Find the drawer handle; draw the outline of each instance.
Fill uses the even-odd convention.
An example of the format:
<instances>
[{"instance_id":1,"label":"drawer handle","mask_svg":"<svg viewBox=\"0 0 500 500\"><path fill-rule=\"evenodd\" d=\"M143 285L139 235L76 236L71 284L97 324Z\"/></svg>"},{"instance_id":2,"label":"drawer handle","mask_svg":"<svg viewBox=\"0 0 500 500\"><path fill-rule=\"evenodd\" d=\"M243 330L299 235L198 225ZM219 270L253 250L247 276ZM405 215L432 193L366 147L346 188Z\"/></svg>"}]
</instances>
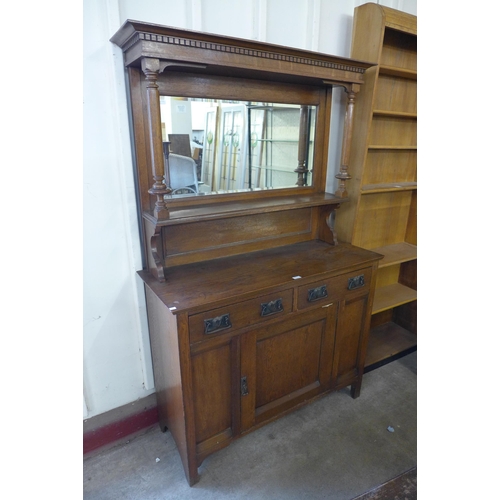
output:
<instances>
[{"instance_id":1,"label":"drawer handle","mask_svg":"<svg viewBox=\"0 0 500 500\"><path fill-rule=\"evenodd\" d=\"M362 274L348 279L348 290L352 290L358 288L359 288L365 285L364 274Z\"/></svg>"},{"instance_id":2,"label":"drawer handle","mask_svg":"<svg viewBox=\"0 0 500 500\"><path fill-rule=\"evenodd\" d=\"M206 334L211 334L223 330L233 327L232 326L229 313L210 319L205 319L204 322L205 327L204 332Z\"/></svg>"},{"instance_id":3,"label":"drawer handle","mask_svg":"<svg viewBox=\"0 0 500 500\"><path fill-rule=\"evenodd\" d=\"M312 302L326 297L328 296L327 289L327 285L323 285L321 286L313 289L309 289L308 292L308 296L307 298L308 302Z\"/></svg>"},{"instance_id":4,"label":"drawer handle","mask_svg":"<svg viewBox=\"0 0 500 500\"><path fill-rule=\"evenodd\" d=\"M261 303L261 317L272 315L280 312L284 311L283 305L282 302L282 298L278 298L280 299L273 300L267 303Z\"/></svg>"}]
</instances>

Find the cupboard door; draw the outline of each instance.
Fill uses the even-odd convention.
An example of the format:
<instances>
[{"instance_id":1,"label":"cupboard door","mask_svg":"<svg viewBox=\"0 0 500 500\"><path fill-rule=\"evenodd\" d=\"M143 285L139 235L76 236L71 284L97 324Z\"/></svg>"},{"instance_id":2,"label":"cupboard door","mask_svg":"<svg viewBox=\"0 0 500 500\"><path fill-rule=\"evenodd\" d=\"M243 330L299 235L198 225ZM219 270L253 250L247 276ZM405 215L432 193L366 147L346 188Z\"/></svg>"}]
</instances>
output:
<instances>
[{"instance_id":1,"label":"cupboard door","mask_svg":"<svg viewBox=\"0 0 500 500\"><path fill-rule=\"evenodd\" d=\"M360 384L366 348L369 324L369 315L367 315L368 295L363 296L349 301L344 301L340 302L338 315L337 330L335 340L334 358L332 380L333 378L333 387L337 389L350 384L356 383Z\"/></svg>"},{"instance_id":2,"label":"cupboard door","mask_svg":"<svg viewBox=\"0 0 500 500\"><path fill-rule=\"evenodd\" d=\"M233 338L225 342L212 343L210 348L194 353L191 358L196 452L199 464L210 453L227 445L238 432L239 407L234 404L238 384L239 356L237 339Z\"/></svg>"},{"instance_id":3,"label":"cupboard door","mask_svg":"<svg viewBox=\"0 0 500 500\"><path fill-rule=\"evenodd\" d=\"M325 391L330 389L337 302L307 312L295 315L287 320L259 328L243 335L241 339L241 427L244 431L281 413Z\"/></svg>"}]
</instances>

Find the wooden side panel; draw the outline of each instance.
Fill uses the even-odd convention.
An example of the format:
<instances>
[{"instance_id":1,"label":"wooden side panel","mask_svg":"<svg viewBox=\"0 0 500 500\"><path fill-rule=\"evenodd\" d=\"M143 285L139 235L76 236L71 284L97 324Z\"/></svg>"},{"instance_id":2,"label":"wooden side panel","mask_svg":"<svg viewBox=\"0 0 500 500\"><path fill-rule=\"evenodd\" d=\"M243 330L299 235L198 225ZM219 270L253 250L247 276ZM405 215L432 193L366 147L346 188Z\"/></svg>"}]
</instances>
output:
<instances>
[{"instance_id":1,"label":"wooden side panel","mask_svg":"<svg viewBox=\"0 0 500 500\"><path fill-rule=\"evenodd\" d=\"M162 431L170 430L179 450L185 470L189 470L188 461L187 429L183 399L183 391L176 318L151 290L146 285L146 295L154 375L158 406L159 422Z\"/></svg>"},{"instance_id":2,"label":"wooden side panel","mask_svg":"<svg viewBox=\"0 0 500 500\"><path fill-rule=\"evenodd\" d=\"M414 245L417 245L417 192L415 191L412 195L411 203L408 218L408 222L406 234L405 241Z\"/></svg>"},{"instance_id":3,"label":"wooden side panel","mask_svg":"<svg viewBox=\"0 0 500 500\"><path fill-rule=\"evenodd\" d=\"M350 302L345 302L341 303L339 313L339 320L335 343L334 368L333 376L336 386L348 384L358 375L360 345L362 338L367 302L367 296Z\"/></svg>"}]
</instances>

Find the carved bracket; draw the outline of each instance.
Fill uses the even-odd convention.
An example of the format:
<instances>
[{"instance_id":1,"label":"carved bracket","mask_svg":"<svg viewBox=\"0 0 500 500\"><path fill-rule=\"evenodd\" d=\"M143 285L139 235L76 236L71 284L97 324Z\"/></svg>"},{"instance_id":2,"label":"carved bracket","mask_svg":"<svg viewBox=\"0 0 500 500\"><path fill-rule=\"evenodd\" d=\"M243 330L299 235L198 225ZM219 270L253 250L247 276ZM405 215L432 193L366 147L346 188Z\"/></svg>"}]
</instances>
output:
<instances>
[{"instance_id":1,"label":"carved bracket","mask_svg":"<svg viewBox=\"0 0 500 500\"><path fill-rule=\"evenodd\" d=\"M154 234L151 236L150 241L151 256L152 256L155 266L156 274L156 278L161 282L165 282L166 280L164 272L163 261L163 248L161 230L161 226L156 226L154 230Z\"/></svg>"},{"instance_id":2,"label":"carved bracket","mask_svg":"<svg viewBox=\"0 0 500 500\"><path fill-rule=\"evenodd\" d=\"M319 229L319 239L328 243L332 245L337 245L338 243L337 234L334 228L335 224L336 210L341 205L337 204L333 206L322 207L319 216L319 220L320 224Z\"/></svg>"},{"instance_id":3,"label":"carved bracket","mask_svg":"<svg viewBox=\"0 0 500 500\"><path fill-rule=\"evenodd\" d=\"M332 210L326 218L326 223L332 234L333 240L332 244L334 245L338 245L337 233L336 233L334 229L335 223L336 211Z\"/></svg>"}]
</instances>

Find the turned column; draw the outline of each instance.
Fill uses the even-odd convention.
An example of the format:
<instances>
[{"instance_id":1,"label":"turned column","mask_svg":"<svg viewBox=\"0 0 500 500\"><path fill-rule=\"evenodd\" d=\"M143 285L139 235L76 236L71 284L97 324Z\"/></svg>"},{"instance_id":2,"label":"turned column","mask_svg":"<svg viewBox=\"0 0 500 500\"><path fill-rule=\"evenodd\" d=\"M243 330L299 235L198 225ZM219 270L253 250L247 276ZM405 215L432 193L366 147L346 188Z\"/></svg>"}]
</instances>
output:
<instances>
[{"instance_id":1,"label":"turned column","mask_svg":"<svg viewBox=\"0 0 500 500\"><path fill-rule=\"evenodd\" d=\"M356 95L360 88L360 84L353 84L346 88L345 89L348 94L348 102L345 115L342 147L341 164L339 173L335 176L339 181L338 189L335 193L335 195L341 198L346 198L348 195L346 187L346 181L352 178L351 177L348 172L348 165L349 161L352 138L354 107Z\"/></svg>"},{"instance_id":2,"label":"turned column","mask_svg":"<svg viewBox=\"0 0 500 500\"><path fill-rule=\"evenodd\" d=\"M308 171L307 164L309 147L309 124L310 110L309 106L302 105L300 109L299 128L298 162L298 167L293 171L297 173L298 177L296 185L301 186L307 185L307 175Z\"/></svg>"},{"instance_id":3,"label":"turned column","mask_svg":"<svg viewBox=\"0 0 500 500\"><path fill-rule=\"evenodd\" d=\"M164 195L172 192L171 188L165 184L165 165L161 129L160 99L157 81L161 69L159 59L145 58L141 62L142 66L142 70L146 78L147 98L147 121L149 148L152 174L154 181L154 185L147 191L152 195L156 196L156 200L154 210L154 216L159 220L169 219L169 212L164 200Z\"/></svg>"}]
</instances>

